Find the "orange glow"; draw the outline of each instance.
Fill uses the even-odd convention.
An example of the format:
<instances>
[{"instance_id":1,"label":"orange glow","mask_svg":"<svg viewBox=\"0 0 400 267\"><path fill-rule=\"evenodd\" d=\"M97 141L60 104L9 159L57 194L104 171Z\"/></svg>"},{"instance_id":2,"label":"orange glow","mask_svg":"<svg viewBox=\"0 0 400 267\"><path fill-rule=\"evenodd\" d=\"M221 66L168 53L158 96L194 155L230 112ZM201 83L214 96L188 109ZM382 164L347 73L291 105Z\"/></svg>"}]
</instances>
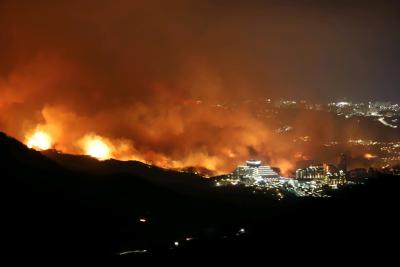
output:
<instances>
[{"instance_id":1,"label":"orange glow","mask_svg":"<svg viewBox=\"0 0 400 267\"><path fill-rule=\"evenodd\" d=\"M294 154L294 158L298 160L310 160L310 157L306 155L302 154L304 153L298 152Z\"/></svg>"},{"instance_id":2,"label":"orange glow","mask_svg":"<svg viewBox=\"0 0 400 267\"><path fill-rule=\"evenodd\" d=\"M90 137L86 138L85 145L85 153L90 156L94 157L100 160L105 160L111 158L111 150L110 148L101 137L97 136L93 136L95 137Z\"/></svg>"},{"instance_id":3,"label":"orange glow","mask_svg":"<svg viewBox=\"0 0 400 267\"><path fill-rule=\"evenodd\" d=\"M46 150L51 148L52 146L52 141L50 136L46 133L42 131L38 131L28 138L27 145L30 149L31 148L38 150Z\"/></svg>"},{"instance_id":4,"label":"orange glow","mask_svg":"<svg viewBox=\"0 0 400 267\"><path fill-rule=\"evenodd\" d=\"M376 155L373 155L369 153L367 153L364 155L364 159L365 158L369 160L373 159L377 157Z\"/></svg>"},{"instance_id":5,"label":"orange glow","mask_svg":"<svg viewBox=\"0 0 400 267\"><path fill-rule=\"evenodd\" d=\"M285 175L289 176L291 171L295 168L294 167L293 163L288 160L282 159L278 159L278 160L273 162L271 165L279 167L281 171L282 175Z\"/></svg>"}]
</instances>

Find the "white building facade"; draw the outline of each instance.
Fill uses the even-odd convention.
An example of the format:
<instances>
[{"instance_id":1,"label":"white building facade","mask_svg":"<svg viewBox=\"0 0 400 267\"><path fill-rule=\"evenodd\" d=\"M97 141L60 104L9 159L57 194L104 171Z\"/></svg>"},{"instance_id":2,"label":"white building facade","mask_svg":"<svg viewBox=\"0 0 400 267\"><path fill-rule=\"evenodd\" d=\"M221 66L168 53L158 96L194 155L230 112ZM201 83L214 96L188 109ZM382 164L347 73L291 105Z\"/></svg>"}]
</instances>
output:
<instances>
[{"instance_id":1,"label":"white building facade","mask_svg":"<svg viewBox=\"0 0 400 267\"><path fill-rule=\"evenodd\" d=\"M233 177L244 181L249 180L249 181L266 182L273 180L276 180L280 178L278 174L269 166L263 165L261 165L261 161L255 160L248 160L250 161L246 161L246 165L241 165L237 167L233 173Z\"/></svg>"}]
</instances>

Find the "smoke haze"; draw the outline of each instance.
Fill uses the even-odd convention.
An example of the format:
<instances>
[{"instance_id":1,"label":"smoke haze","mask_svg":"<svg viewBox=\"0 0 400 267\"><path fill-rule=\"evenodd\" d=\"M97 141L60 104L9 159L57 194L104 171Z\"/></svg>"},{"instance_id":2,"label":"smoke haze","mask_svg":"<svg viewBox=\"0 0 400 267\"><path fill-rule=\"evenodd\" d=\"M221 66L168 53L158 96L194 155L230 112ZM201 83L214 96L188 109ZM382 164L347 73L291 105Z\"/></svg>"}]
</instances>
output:
<instances>
[{"instance_id":1,"label":"smoke haze","mask_svg":"<svg viewBox=\"0 0 400 267\"><path fill-rule=\"evenodd\" d=\"M135 159L171 168L204 167L215 172L226 172L249 157L262 157L285 170L292 168L288 157L291 146L284 141L271 137L271 127L254 117L246 107L224 109L214 104L256 97L301 97L323 100L327 91L335 92L330 97L336 97L354 86L363 87L362 96L373 97L382 73L380 68L384 63L394 67L385 72L392 78L387 80L385 98L398 95L392 85L400 80L392 70L398 65L398 49L393 58L387 56L388 47L397 43L399 37L389 34L398 24L394 9L370 4L342 4L339 9L329 4L316 5L314 1L306 1L289 7L280 1L253 1L238 3L231 1L139 1L8 1L0 2L0 129L24 141L33 131L42 130L51 135L55 148L70 153L83 153L81 142L88 136L100 136L111 148L113 157L121 159ZM329 139L330 131L316 125L316 137ZM305 119L299 115L297 125L302 125ZM387 34L378 41L383 29ZM373 80L363 81L367 75ZM363 57L373 50L378 52ZM366 27L370 33L363 35Z\"/></svg>"}]
</instances>

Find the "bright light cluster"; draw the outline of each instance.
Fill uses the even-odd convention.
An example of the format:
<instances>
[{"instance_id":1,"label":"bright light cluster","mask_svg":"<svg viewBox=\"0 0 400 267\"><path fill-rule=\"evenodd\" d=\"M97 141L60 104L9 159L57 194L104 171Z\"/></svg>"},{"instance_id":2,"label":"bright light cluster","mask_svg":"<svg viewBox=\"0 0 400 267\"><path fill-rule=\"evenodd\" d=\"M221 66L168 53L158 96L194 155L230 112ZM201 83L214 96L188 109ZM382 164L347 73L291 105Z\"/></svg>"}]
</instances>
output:
<instances>
[{"instance_id":1,"label":"bright light cluster","mask_svg":"<svg viewBox=\"0 0 400 267\"><path fill-rule=\"evenodd\" d=\"M103 160L111 158L111 152L109 147L100 137L94 136L96 137L89 138L86 142L85 146L85 150L86 154L101 160Z\"/></svg>"},{"instance_id":2,"label":"bright light cluster","mask_svg":"<svg viewBox=\"0 0 400 267\"><path fill-rule=\"evenodd\" d=\"M42 131L36 131L32 136L28 138L27 145L30 149L31 148L38 150L46 150L51 148L52 146L52 141L50 136L46 133Z\"/></svg>"},{"instance_id":3,"label":"bright light cluster","mask_svg":"<svg viewBox=\"0 0 400 267\"><path fill-rule=\"evenodd\" d=\"M81 141L80 145L85 154L91 156L100 160L104 160L108 159L112 157L112 150L107 140L100 136L96 135L86 135ZM41 151L50 149L54 146L52 138L46 131L38 130L31 135L27 136L26 141L26 145L30 148Z\"/></svg>"}]
</instances>

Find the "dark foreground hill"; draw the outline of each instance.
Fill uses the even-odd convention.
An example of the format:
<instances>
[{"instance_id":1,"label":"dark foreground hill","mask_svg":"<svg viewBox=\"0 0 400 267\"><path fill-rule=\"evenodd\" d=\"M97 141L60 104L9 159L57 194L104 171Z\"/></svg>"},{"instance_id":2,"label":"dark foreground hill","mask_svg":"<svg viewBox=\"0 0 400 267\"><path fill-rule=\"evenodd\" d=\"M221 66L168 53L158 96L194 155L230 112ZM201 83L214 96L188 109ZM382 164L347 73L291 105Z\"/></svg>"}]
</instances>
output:
<instances>
[{"instance_id":1,"label":"dark foreground hill","mask_svg":"<svg viewBox=\"0 0 400 267\"><path fill-rule=\"evenodd\" d=\"M5 248L2 252L7 255L43 257L62 257L89 256L98 258L109 257L123 257L134 259L138 257L188 257L199 258L220 256L224 258L251 257L279 257L290 254L292 259L311 259L317 255L339 258L351 255L390 255L397 252L397 246L391 245L399 241L398 197L399 181L396 177L380 176L371 179L365 186L350 188L337 193L335 197L328 199L288 199L280 202L265 194L255 194L244 188L215 189L210 182L196 175L167 171L138 163L113 161L100 162L86 157L47 153L43 154L29 149L17 141L0 133L0 163L3 201L2 216L2 241Z\"/></svg>"}]
</instances>

